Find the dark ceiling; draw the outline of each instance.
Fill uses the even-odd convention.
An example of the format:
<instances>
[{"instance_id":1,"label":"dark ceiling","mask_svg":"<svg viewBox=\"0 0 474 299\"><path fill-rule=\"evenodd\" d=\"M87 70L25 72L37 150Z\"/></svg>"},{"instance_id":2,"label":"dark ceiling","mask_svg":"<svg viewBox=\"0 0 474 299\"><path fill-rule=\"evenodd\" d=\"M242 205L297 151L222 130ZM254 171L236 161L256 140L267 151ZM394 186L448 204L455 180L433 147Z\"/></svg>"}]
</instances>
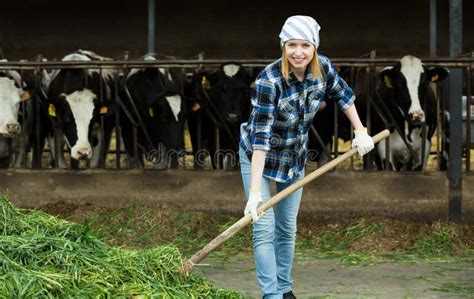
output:
<instances>
[{"instance_id":1,"label":"dark ceiling","mask_svg":"<svg viewBox=\"0 0 474 299\"><path fill-rule=\"evenodd\" d=\"M429 0L370 1L308 1L301 5L263 1L187 1L164 1L156 0L156 24L157 52L191 59L201 51L209 58L272 58L279 55L278 34L283 23L288 16L295 14L305 14L313 16L321 25L321 50L333 57L357 57L376 49L378 57L393 57L409 54L429 56ZM56 59L78 48L93 50L105 56L117 57L127 50L134 56L143 55L147 50L147 0L135 1L60 1L56 0L46 1L25 0L4 2L0 11L0 37L5 53L10 60L30 57L39 54ZM449 52L448 0L438 0L438 56L447 56ZM463 1L463 53L474 51L474 1Z\"/></svg>"}]
</instances>

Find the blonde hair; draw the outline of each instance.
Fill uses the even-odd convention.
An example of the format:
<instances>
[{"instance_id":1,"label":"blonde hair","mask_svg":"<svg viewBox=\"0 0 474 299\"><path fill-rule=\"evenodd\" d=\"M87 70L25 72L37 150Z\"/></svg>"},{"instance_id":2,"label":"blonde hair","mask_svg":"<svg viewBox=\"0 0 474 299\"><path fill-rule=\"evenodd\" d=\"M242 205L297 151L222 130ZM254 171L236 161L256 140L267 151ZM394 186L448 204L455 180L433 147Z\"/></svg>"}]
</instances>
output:
<instances>
[{"instance_id":1,"label":"blonde hair","mask_svg":"<svg viewBox=\"0 0 474 299\"><path fill-rule=\"evenodd\" d=\"M317 53L317 49L315 47L314 55L312 59L308 65L313 76L313 77L322 79L322 74ZM286 53L285 48L284 46L282 49L282 58L281 71L283 76L287 81L290 79L290 75L292 71L292 66L286 57Z\"/></svg>"}]
</instances>

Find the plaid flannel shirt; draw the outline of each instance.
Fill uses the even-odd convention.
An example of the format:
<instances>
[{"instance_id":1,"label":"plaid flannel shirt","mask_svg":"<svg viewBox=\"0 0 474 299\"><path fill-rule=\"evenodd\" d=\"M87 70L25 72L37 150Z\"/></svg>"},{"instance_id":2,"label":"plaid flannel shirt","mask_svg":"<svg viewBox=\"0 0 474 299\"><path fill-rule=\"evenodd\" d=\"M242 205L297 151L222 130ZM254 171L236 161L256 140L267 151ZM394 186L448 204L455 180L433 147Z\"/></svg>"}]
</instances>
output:
<instances>
[{"instance_id":1,"label":"plaid flannel shirt","mask_svg":"<svg viewBox=\"0 0 474 299\"><path fill-rule=\"evenodd\" d=\"M240 134L240 145L250 159L253 150L258 149L267 151L263 176L279 182L288 182L295 178L304 177L304 167L307 159L308 149L308 132L314 117L325 97L336 102L340 110L344 110L354 103L355 97L352 90L343 79L339 76L331 62L326 56L318 54L323 75L326 80L320 80L313 77L312 73L307 71L305 80L301 82L292 74L290 80L286 81L283 77L281 71L281 58L266 67L256 78L254 91L251 100L253 108L249 120L241 125Z\"/></svg>"}]
</instances>

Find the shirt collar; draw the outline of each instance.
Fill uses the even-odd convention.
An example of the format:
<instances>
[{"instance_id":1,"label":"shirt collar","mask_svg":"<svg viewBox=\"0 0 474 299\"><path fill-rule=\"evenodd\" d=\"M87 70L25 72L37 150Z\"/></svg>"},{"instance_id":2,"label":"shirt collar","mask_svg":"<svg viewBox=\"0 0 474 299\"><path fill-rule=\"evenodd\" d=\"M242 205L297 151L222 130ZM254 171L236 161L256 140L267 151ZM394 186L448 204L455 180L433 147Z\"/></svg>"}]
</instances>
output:
<instances>
[{"instance_id":1,"label":"shirt collar","mask_svg":"<svg viewBox=\"0 0 474 299\"><path fill-rule=\"evenodd\" d=\"M308 66L305 71L305 78L303 81L299 81L292 71L291 75L290 73L290 78L288 82L290 84L300 83L303 84L307 83L311 81L315 81L315 79L312 73L312 71L311 73Z\"/></svg>"},{"instance_id":2,"label":"shirt collar","mask_svg":"<svg viewBox=\"0 0 474 299\"><path fill-rule=\"evenodd\" d=\"M293 71L290 75L290 77L288 81L289 84L292 85L296 84L301 83L294 74Z\"/></svg>"}]
</instances>

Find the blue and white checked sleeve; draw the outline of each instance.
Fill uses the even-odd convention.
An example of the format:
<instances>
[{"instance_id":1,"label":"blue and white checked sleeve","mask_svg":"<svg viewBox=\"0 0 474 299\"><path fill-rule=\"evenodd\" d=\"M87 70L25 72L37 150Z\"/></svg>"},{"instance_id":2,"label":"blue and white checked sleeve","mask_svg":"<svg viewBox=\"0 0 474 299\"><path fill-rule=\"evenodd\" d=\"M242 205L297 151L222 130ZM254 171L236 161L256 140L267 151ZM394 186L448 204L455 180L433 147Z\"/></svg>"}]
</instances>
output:
<instances>
[{"instance_id":1,"label":"blue and white checked sleeve","mask_svg":"<svg viewBox=\"0 0 474 299\"><path fill-rule=\"evenodd\" d=\"M274 113L276 112L275 105L275 99L277 95L276 87L272 81L267 78L258 77L255 83L254 93L252 97L252 103L254 110L254 120L252 124L253 139L251 141L253 151L254 150L259 149L269 151L270 149L270 138L272 134L272 126L275 118Z\"/></svg>"}]
</instances>

